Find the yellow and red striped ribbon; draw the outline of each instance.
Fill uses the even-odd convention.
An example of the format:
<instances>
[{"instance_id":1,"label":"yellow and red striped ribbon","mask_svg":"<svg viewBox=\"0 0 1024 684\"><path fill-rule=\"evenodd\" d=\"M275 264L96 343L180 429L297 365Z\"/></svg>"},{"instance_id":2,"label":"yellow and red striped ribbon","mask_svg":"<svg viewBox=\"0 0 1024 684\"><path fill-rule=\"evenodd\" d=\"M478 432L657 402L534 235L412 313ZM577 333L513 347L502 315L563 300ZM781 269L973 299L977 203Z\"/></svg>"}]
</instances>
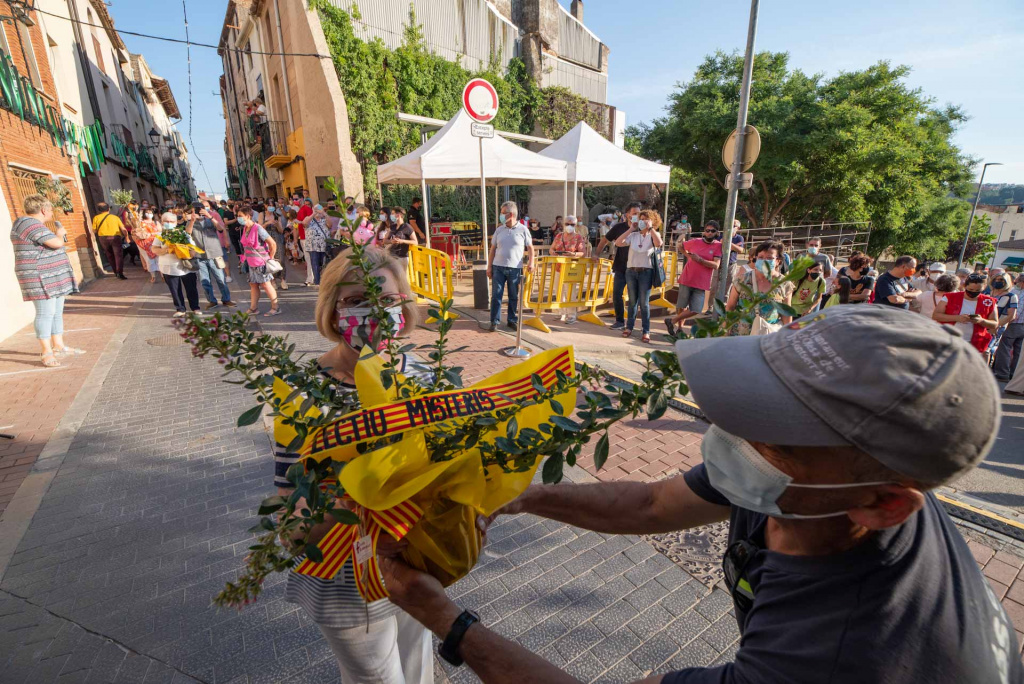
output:
<instances>
[{"instance_id":1,"label":"yellow and red striped ribbon","mask_svg":"<svg viewBox=\"0 0 1024 684\"><path fill-rule=\"evenodd\" d=\"M293 571L300 574L331 580L351 557L355 567L355 577L357 588L365 601L370 602L383 599L389 596L380 573L377 555L377 545L382 533L386 531L397 541L403 539L423 515L423 510L413 502L407 501L385 510L378 511L356 508L364 522L363 526L372 541L372 556L361 568L354 557L354 546L360 535L360 526L336 523L318 544L323 557L322 562L314 562L307 558Z\"/></svg>"}]
</instances>

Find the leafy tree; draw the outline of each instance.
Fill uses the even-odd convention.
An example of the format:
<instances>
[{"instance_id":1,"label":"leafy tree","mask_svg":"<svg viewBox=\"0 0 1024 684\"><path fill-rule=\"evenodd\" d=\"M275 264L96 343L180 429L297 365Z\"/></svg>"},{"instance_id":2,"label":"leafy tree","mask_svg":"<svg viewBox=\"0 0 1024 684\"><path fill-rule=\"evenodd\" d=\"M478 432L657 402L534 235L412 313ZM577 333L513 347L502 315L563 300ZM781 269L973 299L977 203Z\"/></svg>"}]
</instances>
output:
<instances>
[{"instance_id":1,"label":"leafy tree","mask_svg":"<svg viewBox=\"0 0 1024 684\"><path fill-rule=\"evenodd\" d=\"M876 255L891 247L896 252L917 253L925 249L940 249L958 227L949 221L958 215L943 199L969 191L972 161L951 142L954 133L967 117L957 106L935 107L931 99L904 83L910 68L881 62L861 71L842 73L830 79L789 69L789 54L762 52L755 59L748 121L757 127L762 137L761 155L753 168L754 188L739 195L738 216L755 227L827 221L870 221L873 229L869 250ZM718 190L709 194L708 212L724 207L726 170L721 160L721 147L735 125L743 57L719 52L706 58L690 81L681 85L670 97L668 115L634 131L645 156L665 161Z\"/></svg>"},{"instance_id":2,"label":"leafy tree","mask_svg":"<svg viewBox=\"0 0 1024 684\"><path fill-rule=\"evenodd\" d=\"M979 212L975 217L974 221L964 254L963 263L968 267L977 262L987 263L994 256L996 249L995 245L996 235L990 232L991 224L989 216ZM946 262L956 262L960 256L960 252L963 247L963 230L961 235L948 241L943 257Z\"/></svg>"}]
</instances>

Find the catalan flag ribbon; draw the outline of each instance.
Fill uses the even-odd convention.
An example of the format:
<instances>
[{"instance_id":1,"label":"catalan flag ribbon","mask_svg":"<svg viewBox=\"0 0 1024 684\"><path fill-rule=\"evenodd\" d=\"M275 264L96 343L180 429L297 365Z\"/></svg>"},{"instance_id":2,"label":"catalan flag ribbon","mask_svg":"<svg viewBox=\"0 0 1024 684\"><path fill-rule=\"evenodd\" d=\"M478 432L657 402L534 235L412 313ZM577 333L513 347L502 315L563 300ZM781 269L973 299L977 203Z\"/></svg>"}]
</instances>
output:
<instances>
[{"instance_id":1,"label":"catalan flag ribbon","mask_svg":"<svg viewBox=\"0 0 1024 684\"><path fill-rule=\"evenodd\" d=\"M423 510L412 501L405 501L389 509L377 511L356 507L364 524L354 525L336 524L318 544L323 556L322 562L314 562L307 558L294 571L299 574L307 575L327 580L332 579L351 557L355 568L355 577L357 588L365 601L372 602L389 597L381 577L377 555L377 545L382 533L386 532L397 541L402 540L423 516ZM356 557L355 546L362 529L372 542L372 553L366 562L360 566Z\"/></svg>"}]
</instances>

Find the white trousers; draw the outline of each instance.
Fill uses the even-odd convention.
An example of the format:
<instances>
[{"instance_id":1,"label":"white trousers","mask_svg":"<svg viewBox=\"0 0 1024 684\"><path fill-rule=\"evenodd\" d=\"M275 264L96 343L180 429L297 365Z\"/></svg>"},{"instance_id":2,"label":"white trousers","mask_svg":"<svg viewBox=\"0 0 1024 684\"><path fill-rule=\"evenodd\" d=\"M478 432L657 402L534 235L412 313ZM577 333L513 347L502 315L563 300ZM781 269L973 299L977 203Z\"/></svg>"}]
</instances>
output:
<instances>
[{"instance_id":1,"label":"white trousers","mask_svg":"<svg viewBox=\"0 0 1024 684\"><path fill-rule=\"evenodd\" d=\"M303 239L299 241L304 257L307 271L305 278L305 283L311 285L314 283L314 277L312 263L307 250L307 240Z\"/></svg>"},{"instance_id":2,"label":"white trousers","mask_svg":"<svg viewBox=\"0 0 1024 684\"><path fill-rule=\"evenodd\" d=\"M433 684L432 640L429 631L405 612L400 612L395 615L370 625L344 629L320 626L321 631L337 659L343 684Z\"/></svg>"}]
</instances>

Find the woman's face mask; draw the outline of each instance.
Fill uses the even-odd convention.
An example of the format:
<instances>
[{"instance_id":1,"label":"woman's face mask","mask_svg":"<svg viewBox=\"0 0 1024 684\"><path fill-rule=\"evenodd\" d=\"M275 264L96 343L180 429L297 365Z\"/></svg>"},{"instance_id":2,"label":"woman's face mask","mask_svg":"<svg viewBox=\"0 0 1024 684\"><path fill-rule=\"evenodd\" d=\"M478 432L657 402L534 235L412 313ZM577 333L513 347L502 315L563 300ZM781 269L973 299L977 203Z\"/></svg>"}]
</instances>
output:
<instances>
[{"instance_id":1,"label":"woman's face mask","mask_svg":"<svg viewBox=\"0 0 1024 684\"><path fill-rule=\"evenodd\" d=\"M175 228L177 224L173 222L165 222L162 224L164 229L171 229Z\"/></svg>"},{"instance_id":2,"label":"woman's face mask","mask_svg":"<svg viewBox=\"0 0 1024 684\"><path fill-rule=\"evenodd\" d=\"M151 212L145 212L143 217L147 220L151 220L153 217L153 213Z\"/></svg>"},{"instance_id":3,"label":"woman's face mask","mask_svg":"<svg viewBox=\"0 0 1024 684\"><path fill-rule=\"evenodd\" d=\"M776 259L771 259L757 258L755 262L755 267L763 274L767 277L770 277L775 267Z\"/></svg>"},{"instance_id":4,"label":"woman's face mask","mask_svg":"<svg viewBox=\"0 0 1024 684\"><path fill-rule=\"evenodd\" d=\"M347 345L358 352L365 346L371 344L379 325L378 321L371 317L373 313L372 307L347 308L339 304L335 310L335 328L342 337ZM395 333L399 333L404 329L405 320L401 305L397 305L386 308L392 320ZM377 351L386 347L386 341L382 339Z\"/></svg>"},{"instance_id":5,"label":"woman's face mask","mask_svg":"<svg viewBox=\"0 0 1024 684\"><path fill-rule=\"evenodd\" d=\"M642 231L643 231L647 230L649 226L649 222L645 220L638 220L637 222L638 228Z\"/></svg>"},{"instance_id":6,"label":"woman's face mask","mask_svg":"<svg viewBox=\"0 0 1024 684\"><path fill-rule=\"evenodd\" d=\"M382 213L380 214L379 215L379 221L384 222L388 220L388 216L386 214Z\"/></svg>"},{"instance_id":7,"label":"woman's face mask","mask_svg":"<svg viewBox=\"0 0 1024 684\"><path fill-rule=\"evenodd\" d=\"M398 216L395 214L391 214L390 217L391 222L396 223L399 221Z\"/></svg>"},{"instance_id":8,"label":"woman's face mask","mask_svg":"<svg viewBox=\"0 0 1024 684\"><path fill-rule=\"evenodd\" d=\"M576 228L575 224L566 224L564 227L564 231L569 234L573 234L574 233Z\"/></svg>"}]
</instances>

